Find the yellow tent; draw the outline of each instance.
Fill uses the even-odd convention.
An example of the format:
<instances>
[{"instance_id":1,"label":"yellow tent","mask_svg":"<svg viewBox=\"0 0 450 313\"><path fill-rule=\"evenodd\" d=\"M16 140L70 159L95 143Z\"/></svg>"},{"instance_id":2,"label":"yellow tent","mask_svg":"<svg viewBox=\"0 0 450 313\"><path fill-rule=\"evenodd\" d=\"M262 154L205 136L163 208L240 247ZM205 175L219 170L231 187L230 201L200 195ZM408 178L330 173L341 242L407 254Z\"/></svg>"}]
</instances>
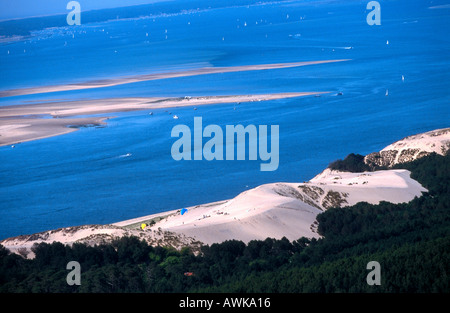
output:
<instances>
[{"instance_id":1,"label":"yellow tent","mask_svg":"<svg viewBox=\"0 0 450 313\"><path fill-rule=\"evenodd\" d=\"M141 229L144 230L145 230L145 229L148 225L146 223L142 223L141 225Z\"/></svg>"}]
</instances>

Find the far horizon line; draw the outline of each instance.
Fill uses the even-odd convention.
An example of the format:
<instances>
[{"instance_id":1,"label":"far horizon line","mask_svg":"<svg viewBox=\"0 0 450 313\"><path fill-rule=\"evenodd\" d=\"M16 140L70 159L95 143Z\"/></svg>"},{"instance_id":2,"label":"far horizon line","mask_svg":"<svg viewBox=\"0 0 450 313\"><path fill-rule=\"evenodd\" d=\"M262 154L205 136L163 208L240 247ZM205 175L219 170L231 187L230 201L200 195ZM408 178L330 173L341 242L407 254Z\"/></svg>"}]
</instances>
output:
<instances>
[{"instance_id":1,"label":"far horizon line","mask_svg":"<svg viewBox=\"0 0 450 313\"><path fill-rule=\"evenodd\" d=\"M5 18L0 17L0 23L4 22L22 20L40 18L50 17L61 16L61 15L66 16L70 11L68 10L63 11L65 12L37 15L33 15L29 16ZM114 9L131 7L144 6L152 5L152 4L160 2L170 2L175 0L155 0L153 1L148 3L142 4L136 4L119 6L113 7L93 8L80 11L83 13L95 11L111 10Z\"/></svg>"}]
</instances>

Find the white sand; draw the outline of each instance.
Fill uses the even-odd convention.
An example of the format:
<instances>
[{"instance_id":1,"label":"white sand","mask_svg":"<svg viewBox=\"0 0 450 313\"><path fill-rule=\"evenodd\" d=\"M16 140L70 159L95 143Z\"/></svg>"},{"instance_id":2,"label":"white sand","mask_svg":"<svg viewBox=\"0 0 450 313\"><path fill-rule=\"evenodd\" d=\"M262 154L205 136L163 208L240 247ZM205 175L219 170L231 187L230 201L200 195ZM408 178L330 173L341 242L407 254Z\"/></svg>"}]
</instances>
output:
<instances>
[{"instance_id":1,"label":"white sand","mask_svg":"<svg viewBox=\"0 0 450 313\"><path fill-rule=\"evenodd\" d=\"M399 159L402 155L402 152L408 150L416 150L415 154L417 155L424 152L434 152L441 155L445 154L450 148L450 128L444 128L423 133L415 135L409 136L390 145L389 145L380 151L384 151L397 150L398 152L394 161L396 163L401 163Z\"/></svg>"},{"instance_id":2,"label":"white sand","mask_svg":"<svg viewBox=\"0 0 450 313\"><path fill-rule=\"evenodd\" d=\"M245 242L255 239L263 240L268 237L279 239L286 236L289 240L295 240L303 236L310 238L319 237L313 224L317 215L333 205L329 199L335 197L330 197L329 192L337 193L338 197L342 202L340 206L352 205L362 201L374 204L384 201L395 203L408 202L426 190L417 182L410 178L410 172L406 170L392 170L362 173L345 173L326 170L307 183L276 183L263 185L244 192L229 200L187 208L188 212L183 215L179 212L173 213L150 228L161 229L195 238L207 244L233 239L241 240ZM120 222L114 225L126 225L152 219L148 216L143 218Z\"/></svg>"},{"instance_id":3,"label":"white sand","mask_svg":"<svg viewBox=\"0 0 450 313\"><path fill-rule=\"evenodd\" d=\"M410 172L406 170L386 170L382 171L358 173L340 172L327 169L309 182L327 191L331 190L343 194L349 194L345 197L346 205L352 205L363 201L374 204L385 201L396 203L408 202L417 196L420 196L422 192L428 191L410 177Z\"/></svg>"},{"instance_id":4,"label":"white sand","mask_svg":"<svg viewBox=\"0 0 450 313\"><path fill-rule=\"evenodd\" d=\"M364 162L371 166L391 167L397 164L413 161L431 153L436 153L444 156L450 148L450 128L443 128L407 137L387 146L379 152L370 153L364 157Z\"/></svg>"},{"instance_id":5,"label":"white sand","mask_svg":"<svg viewBox=\"0 0 450 313\"><path fill-rule=\"evenodd\" d=\"M68 133L78 130L74 127L79 127L87 125L105 125L104 120L107 118L101 118L93 117L91 118L75 118L55 119L21 118L9 118L0 120L0 146L5 145L12 145L18 143L45 138Z\"/></svg>"}]
</instances>

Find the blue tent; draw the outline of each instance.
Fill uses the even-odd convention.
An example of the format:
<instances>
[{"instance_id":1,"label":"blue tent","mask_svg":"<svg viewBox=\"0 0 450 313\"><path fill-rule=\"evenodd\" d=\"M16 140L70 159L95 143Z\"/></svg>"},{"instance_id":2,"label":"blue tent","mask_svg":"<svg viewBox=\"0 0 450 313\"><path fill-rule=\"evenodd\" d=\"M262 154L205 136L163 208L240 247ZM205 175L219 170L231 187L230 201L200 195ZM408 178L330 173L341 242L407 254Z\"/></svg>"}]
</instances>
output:
<instances>
[{"instance_id":1,"label":"blue tent","mask_svg":"<svg viewBox=\"0 0 450 313\"><path fill-rule=\"evenodd\" d=\"M183 208L181 211L181 215L182 215L188 211L187 209Z\"/></svg>"}]
</instances>

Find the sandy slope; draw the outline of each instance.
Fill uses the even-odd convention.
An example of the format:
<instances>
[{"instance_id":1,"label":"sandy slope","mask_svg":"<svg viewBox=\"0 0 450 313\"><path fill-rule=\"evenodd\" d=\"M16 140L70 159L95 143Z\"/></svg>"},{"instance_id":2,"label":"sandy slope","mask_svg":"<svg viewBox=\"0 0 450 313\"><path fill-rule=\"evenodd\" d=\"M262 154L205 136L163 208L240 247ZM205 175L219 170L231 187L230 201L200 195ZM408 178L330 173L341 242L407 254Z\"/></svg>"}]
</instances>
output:
<instances>
[{"instance_id":1,"label":"sandy slope","mask_svg":"<svg viewBox=\"0 0 450 313\"><path fill-rule=\"evenodd\" d=\"M387 201L395 203L408 202L426 190L417 182L410 178L410 172L406 170L392 170L362 173L345 173L326 170L307 183L282 183L266 184L244 192L232 199L225 201L191 207L182 216L180 212L173 213L155 224L152 229L160 229L193 237L206 244L210 244L230 239L237 239L246 242L254 239L279 238L286 237L291 240L295 240L303 236L311 238L318 237L314 224L317 214L330 207L352 205L360 201L364 201L375 204L381 201ZM148 217L125 221L114 225L124 225L152 220Z\"/></svg>"},{"instance_id":2,"label":"sandy slope","mask_svg":"<svg viewBox=\"0 0 450 313\"><path fill-rule=\"evenodd\" d=\"M379 152L375 152L370 154L365 157L365 163L369 165L382 166L390 167L394 165L411 161L434 152L443 156L450 148L450 128L443 128L415 135L409 136L386 147Z\"/></svg>"},{"instance_id":3,"label":"sandy slope","mask_svg":"<svg viewBox=\"0 0 450 313\"><path fill-rule=\"evenodd\" d=\"M192 247L193 251L199 251L200 243L194 239L183 235L174 234L167 231L157 230L154 231L149 229L143 231L110 225L84 225L80 226L69 227L46 231L30 235L24 235L6 239L0 242L4 246L11 251L27 258L33 258L34 254L32 250L33 245L38 244L43 242L47 243L58 242L69 245L76 243L82 243L90 245L109 243L115 239L127 236L135 236L146 241L151 245L156 245L169 246L178 249L184 246L188 246Z\"/></svg>"}]
</instances>

